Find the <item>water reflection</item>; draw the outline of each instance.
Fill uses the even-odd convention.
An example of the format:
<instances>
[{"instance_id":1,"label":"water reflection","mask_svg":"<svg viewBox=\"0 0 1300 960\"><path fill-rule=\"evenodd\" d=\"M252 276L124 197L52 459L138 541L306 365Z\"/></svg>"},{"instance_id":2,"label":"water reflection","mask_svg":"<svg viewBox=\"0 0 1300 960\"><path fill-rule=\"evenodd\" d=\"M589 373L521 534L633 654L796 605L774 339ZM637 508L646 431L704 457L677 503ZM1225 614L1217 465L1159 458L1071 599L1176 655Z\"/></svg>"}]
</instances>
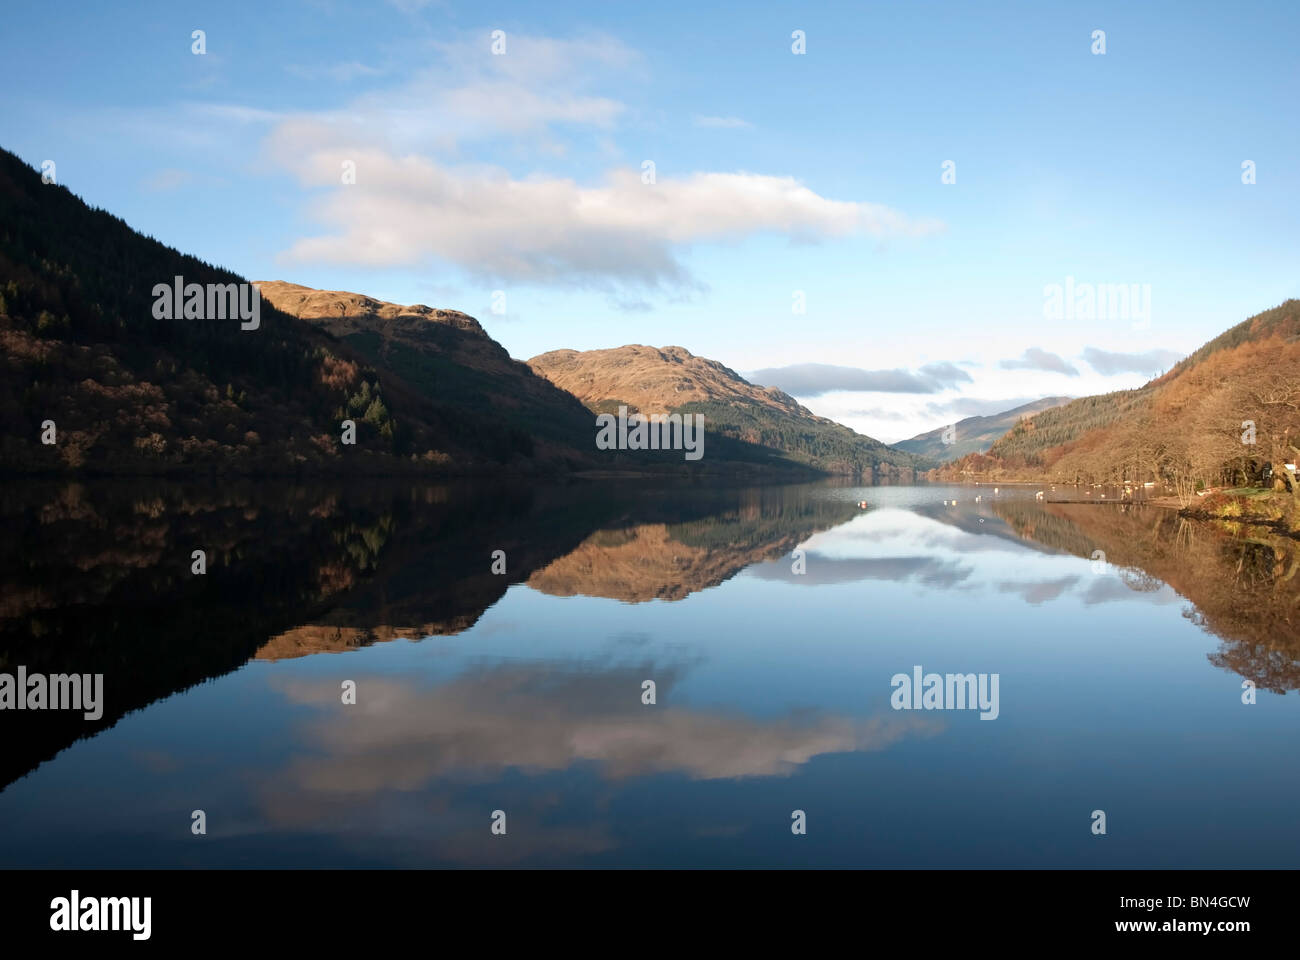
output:
<instances>
[{"instance_id":1,"label":"water reflection","mask_svg":"<svg viewBox=\"0 0 1300 960\"><path fill-rule=\"evenodd\" d=\"M1202 760L1165 770L1160 787L1110 769L1117 744L1151 743L1175 763L1150 704L1197 704L1176 718L1182 735L1214 742L1243 722L1234 691L1221 691L1208 664L1280 694L1300 686L1298 543L1266 532L1193 523L1154 507L1036 502L1029 490L975 501L964 488L807 486L722 489L642 484L247 486L101 483L7 490L0 512L11 535L0 548L0 671L105 673L106 709L99 723L51 712L0 713L5 745L0 773L0 860L17 866L77 862L79 838L98 837L98 864L939 865L1089 864L1096 850L1056 836L1065 809L1096 791L1159 810L1140 845L1115 844L1099 865L1154 865L1180 855L1205 866L1250 854L1281 856L1265 837L1271 816L1245 802L1237 846L1179 845L1161 834L1180 822L1171 798L1224 789L1225 772ZM916 665L1002 673L1005 704L1000 720L889 710L889 675ZM1250 736L1258 762L1294 728L1295 714L1262 703ZM841 830L788 850L780 820L809 805ZM174 828L197 806L208 808L217 844L200 849ZM485 812L509 807L511 843L492 843ZM1122 694L1136 674L1152 678L1146 701ZM969 839L970 820L991 817L1004 828ZM1290 791L1295 771L1254 771ZM895 825L888 839L861 827L859 817ZM191 550L207 551L208 574L191 574ZM1239 750L1222 761L1241 773L1254 761ZM341 704L341 681L356 683L357 704ZM965 785L960 801L940 784L955 777ZM491 571L495 550L505 551L505 575ZM655 682L656 703L642 702L645 681Z\"/></svg>"},{"instance_id":2,"label":"water reflection","mask_svg":"<svg viewBox=\"0 0 1300 960\"><path fill-rule=\"evenodd\" d=\"M1202 523L1182 518L1172 511L1148 506L1100 507L1078 504L1051 504L1035 509L1011 503L997 505L998 512L1017 532L1036 541L1087 558L1100 549L1107 563L1115 566L1125 591L1154 594L1167 586L1190 602L1182 615L1222 641L1219 650L1210 656L1211 662L1254 682L1258 687L1280 693L1300 687L1300 541L1273 532L1270 528L1234 523ZM1117 587L1094 583L1089 590L1090 602L1097 603L1125 596Z\"/></svg>"}]
</instances>

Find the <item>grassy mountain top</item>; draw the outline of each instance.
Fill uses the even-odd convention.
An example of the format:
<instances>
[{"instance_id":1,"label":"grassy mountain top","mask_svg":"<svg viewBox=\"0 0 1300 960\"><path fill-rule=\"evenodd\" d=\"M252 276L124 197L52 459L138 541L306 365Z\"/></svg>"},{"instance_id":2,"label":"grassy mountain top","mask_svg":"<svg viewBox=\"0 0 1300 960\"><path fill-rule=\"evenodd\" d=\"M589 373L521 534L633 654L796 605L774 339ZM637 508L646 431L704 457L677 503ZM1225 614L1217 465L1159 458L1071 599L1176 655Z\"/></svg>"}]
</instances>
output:
<instances>
[{"instance_id":1,"label":"grassy mountain top","mask_svg":"<svg viewBox=\"0 0 1300 960\"><path fill-rule=\"evenodd\" d=\"M314 321L338 321L335 329L336 335L356 326L364 319L368 325L395 333L402 329L418 328L422 322L438 323L488 338L476 319L458 311L432 308L423 304L405 306L378 300L362 294L340 291L321 290L282 281L257 281L256 285L264 297L282 311L293 316Z\"/></svg>"},{"instance_id":2,"label":"grassy mountain top","mask_svg":"<svg viewBox=\"0 0 1300 960\"><path fill-rule=\"evenodd\" d=\"M280 310L325 333L453 417L467 434L489 440L504 451L519 450L540 463L575 469L594 466L594 426L590 413L573 397L513 358L471 317L459 311L436 309L423 305L402 306L354 293L318 290L287 282L258 282L263 297Z\"/></svg>"},{"instance_id":3,"label":"grassy mountain top","mask_svg":"<svg viewBox=\"0 0 1300 960\"><path fill-rule=\"evenodd\" d=\"M678 345L661 348L629 344L619 348L589 351L557 350L534 357L529 366L575 396L592 411L613 413L623 404L629 412L703 414L707 429L732 442L727 455L742 456L746 446L769 460L780 460L833 474L909 478L915 470L928 468L932 461L891 447L814 414L779 389L751 384L723 363L695 356Z\"/></svg>"},{"instance_id":4,"label":"grassy mountain top","mask_svg":"<svg viewBox=\"0 0 1300 960\"><path fill-rule=\"evenodd\" d=\"M586 351L556 350L529 359L529 366L558 386L576 396L590 408L603 410L621 403L633 410L649 414L670 412L687 403L739 402L812 419L819 419L779 389L752 385L722 363L694 355L680 345L660 348L636 344L611 349Z\"/></svg>"}]
</instances>

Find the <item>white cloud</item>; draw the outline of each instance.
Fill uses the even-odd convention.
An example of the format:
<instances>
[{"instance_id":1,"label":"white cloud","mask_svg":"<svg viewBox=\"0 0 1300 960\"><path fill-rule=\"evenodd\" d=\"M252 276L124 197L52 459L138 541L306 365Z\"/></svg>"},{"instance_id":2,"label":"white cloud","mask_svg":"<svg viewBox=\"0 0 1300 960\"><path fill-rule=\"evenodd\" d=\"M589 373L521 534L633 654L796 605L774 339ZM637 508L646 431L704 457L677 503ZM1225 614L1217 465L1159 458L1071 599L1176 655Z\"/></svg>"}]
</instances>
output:
<instances>
[{"instance_id":1,"label":"white cloud","mask_svg":"<svg viewBox=\"0 0 1300 960\"><path fill-rule=\"evenodd\" d=\"M766 231L804 242L863 233L881 236L926 234L941 227L934 222L916 222L883 205L826 199L789 176L705 172L643 184L640 169L617 169L597 186L583 186L570 179L540 176L517 179L497 169L446 166L420 155L394 156L378 149L349 150L331 146L330 132L301 121L282 124L271 140L271 153L307 186L333 188L314 208L315 216L333 232L297 241L285 255L290 262L360 263L378 266L414 265L433 257L456 264L477 276L514 282L612 287L681 288L698 285L676 257L681 247L700 242L728 242ZM356 163L356 185L341 186L343 162Z\"/></svg>"},{"instance_id":2,"label":"white cloud","mask_svg":"<svg viewBox=\"0 0 1300 960\"><path fill-rule=\"evenodd\" d=\"M902 369L868 370L860 368L817 363L802 363L754 371L746 377L753 383L776 387L796 397L815 397L836 392L876 392L913 394L936 393L973 380L970 375L948 361L923 365L919 372Z\"/></svg>"},{"instance_id":3,"label":"white cloud","mask_svg":"<svg viewBox=\"0 0 1300 960\"><path fill-rule=\"evenodd\" d=\"M693 120L694 125L698 127L709 128L738 129L752 128L752 124L739 118L733 117L721 117L694 115Z\"/></svg>"},{"instance_id":4,"label":"white cloud","mask_svg":"<svg viewBox=\"0 0 1300 960\"><path fill-rule=\"evenodd\" d=\"M389 0L390 3L401 12L407 14L415 14L432 5L443 6L442 0Z\"/></svg>"},{"instance_id":5,"label":"white cloud","mask_svg":"<svg viewBox=\"0 0 1300 960\"><path fill-rule=\"evenodd\" d=\"M237 104L206 102L190 102L181 106L187 113L204 123L214 122L235 124L240 126L273 124L283 119L284 115L274 111Z\"/></svg>"},{"instance_id":6,"label":"white cloud","mask_svg":"<svg viewBox=\"0 0 1300 960\"><path fill-rule=\"evenodd\" d=\"M343 83L351 82L359 77L376 76L383 74L382 69L353 60L334 64L315 66L306 66L294 64L285 66L286 72L302 79L311 80L327 78Z\"/></svg>"},{"instance_id":7,"label":"white cloud","mask_svg":"<svg viewBox=\"0 0 1300 960\"><path fill-rule=\"evenodd\" d=\"M1038 347L1026 348L1021 358L1001 360L1000 366L1005 369L1015 369L1036 370L1057 373L1069 376L1079 376L1078 369L1058 355Z\"/></svg>"},{"instance_id":8,"label":"white cloud","mask_svg":"<svg viewBox=\"0 0 1300 960\"><path fill-rule=\"evenodd\" d=\"M1042 398L1035 396L1022 396L1005 399L986 399L974 397L958 397L943 403L931 403L927 405L926 412L937 417L942 416L956 415L960 418L979 416L990 416L1003 413Z\"/></svg>"},{"instance_id":9,"label":"white cloud","mask_svg":"<svg viewBox=\"0 0 1300 960\"><path fill-rule=\"evenodd\" d=\"M637 305L645 302L638 290L689 291L702 287L679 260L684 248L697 243L736 242L758 233L779 234L799 243L862 234L879 236L926 234L943 228L936 222L917 222L883 205L825 198L793 178L740 171L686 173L643 184L639 158L586 183L551 174L517 172L462 162L470 143L505 138L520 157L524 148L547 162L566 153L565 137L585 135L589 153L609 143L630 109L608 89L643 74L643 58L618 40L598 34L562 40L507 32L505 55L492 55L491 31L483 30L437 46L439 59L394 88L366 92L340 109L280 117L265 142L265 155L275 167L292 172L305 187L329 189L308 209L324 232L297 240L281 257L291 263L340 263L379 266L417 266L435 259L454 264L478 280L601 288ZM356 184L342 184L343 163L355 163ZM731 126L732 119L698 118Z\"/></svg>"},{"instance_id":10,"label":"white cloud","mask_svg":"<svg viewBox=\"0 0 1300 960\"><path fill-rule=\"evenodd\" d=\"M142 183L145 188L152 192L170 192L190 184L194 180L194 176L190 171L173 168L164 168L147 177Z\"/></svg>"},{"instance_id":11,"label":"white cloud","mask_svg":"<svg viewBox=\"0 0 1300 960\"><path fill-rule=\"evenodd\" d=\"M1099 373L1108 376L1125 373L1138 373L1152 375L1173 366L1183 355L1172 350L1155 349L1139 353L1111 352L1091 347L1084 350L1083 359Z\"/></svg>"},{"instance_id":12,"label":"white cloud","mask_svg":"<svg viewBox=\"0 0 1300 960\"><path fill-rule=\"evenodd\" d=\"M492 55L490 31L481 31L435 46L435 62L412 69L402 84L364 93L339 109L300 116L296 119L325 126L338 141L378 144L399 153L409 150L453 151L466 141L502 136L545 140L556 126L611 130L627 108L621 100L593 92L593 86L607 87L642 74L641 56L615 39L601 35L562 39L507 33L505 55Z\"/></svg>"}]
</instances>

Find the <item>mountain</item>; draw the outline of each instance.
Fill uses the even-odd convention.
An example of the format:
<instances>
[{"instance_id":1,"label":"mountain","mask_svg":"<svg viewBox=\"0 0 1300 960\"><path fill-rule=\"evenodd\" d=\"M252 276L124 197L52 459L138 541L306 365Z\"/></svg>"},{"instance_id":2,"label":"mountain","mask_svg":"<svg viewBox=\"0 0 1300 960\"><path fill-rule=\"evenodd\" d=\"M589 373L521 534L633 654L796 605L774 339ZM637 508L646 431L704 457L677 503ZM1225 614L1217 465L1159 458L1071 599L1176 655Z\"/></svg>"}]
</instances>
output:
<instances>
[{"instance_id":1,"label":"mountain","mask_svg":"<svg viewBox=\"0 0 1300 960\"><path fill-rule=\"evenodd\" d=\"M318 290L273 280L258 284L149 238L42 177L12 153L0 151L0 471L9 473L186 474L550 474L603 471L657 475L746 474L812 476L826 463L834 471L913 461L803 410L789 396L752 387L718 364L707 389L687 395L708 416L708 446L701 463L685 462L680 450L598 450L593 413L571 394L508 355L473 318L457 311L393 304L355 293Z\"/></svg>"},{"instance_id":2,"label":"mountain","mask_svg":"<svg viewBox=\"0 0 1300 960\"><path fill-rule=\"evenodd\" d=\"M43 183L39 174L11 153L0 150L0 463L11 472L83 470L104 473L259 473L526 472L567 470L596 464L591 419L577 402L508 357L470 318L454 312L390 307L364 298L269 284L267 302L256 301L243 278L137 233L117 217L90 207L62 186ZM260 303L259 315L247 324L211 302L214 286ZM209 300L181 303L161 304L177 277L208 291ZM344 419L355 422L355 444L342 444Z\"/></svg>"},{"instance_id":3,"label":"mountain","mask_svg":"<svg viewBox=\"0 0 1300 960\"><path fill-rule=\"evenodd\" d=\"M1014 427L994 443L986 454L972 453L934 473L938 479L1028 479L1070 483L1080 482L1157 481L1171 486L1184 498L1200 486L1254 484L1264 481L1266 465L1294 462L1300 440L1300 301L1293 299L1241 322L1190 355L1165 374L1136 389L1082 398L1040 413ZM1300 502L1300 484L1289 484L1293 496ZM1273 477L1275 485L1285 486L1278 475Z\"/></svg>"},{"instance_id":4,"label":"mountain","mask_svg":"<svg viewBox=\"0 0 1300 960\"><path fill-rule=\"evenodd\" d=\"M261 281L256 284L264 299L279 310L322 330L411 391L452 415L466 438L490 439L504 451L525 449L535 459L572 468L593 467L595 426L590 413L570 395L513 358L472 317L457 311L393 304L354 293L318 290L280 281Z\"/></svg>"},{"instance_id":5,"label":"mountain","mask_svg":"<svg viewBox=\"0 0 1300 960\"><path fill-rule=\"evenodd\" d=\"M695 356L680 346L658 348L642 345L628 345L617 348L591 351L555 350L530 359L528 365L559 387L573 394L595 413L615 413L624 405L629 412L703 414L706 430L731 444L725 448L730 456L745 457L744 448L762 460L812 468L825 473L910 478L915 470L930 467L930 461L888 446L814 414L779 389L751 384L731 369L715 361Z\"/></svg>"},{"instance_id":6,"label":"mountain","mask_svg":"<svg viewBox=\"0 0 1300 960\"><path fill-rule=\"evenodd\" d=\"M1070 397L1047 397L993 415L968 417L954 423L953 442L944 444L943 437L949 427L941 427L891 445L896 449L933 458L945 463L973 452L985 452L1004 433L1019 422L1040 412L1070 402Z\"/></svg>"},{"instance_id":7,"label":"mountain","mask_svg":"<svg viewBox=\"0 0 1300 960\"><path fill-rule=\"evenodd\" d=\"M563 389L579 397L589 408L615 413L619 403L642 413L667 413L693 402L739 402L795 416L814 417L791 397L778 389L752 385L722 363L696 356L678 345L659 349L639 344L612 349L587 351L555 350L530 359L529 366Z\"/></svg>"}]
</instances>

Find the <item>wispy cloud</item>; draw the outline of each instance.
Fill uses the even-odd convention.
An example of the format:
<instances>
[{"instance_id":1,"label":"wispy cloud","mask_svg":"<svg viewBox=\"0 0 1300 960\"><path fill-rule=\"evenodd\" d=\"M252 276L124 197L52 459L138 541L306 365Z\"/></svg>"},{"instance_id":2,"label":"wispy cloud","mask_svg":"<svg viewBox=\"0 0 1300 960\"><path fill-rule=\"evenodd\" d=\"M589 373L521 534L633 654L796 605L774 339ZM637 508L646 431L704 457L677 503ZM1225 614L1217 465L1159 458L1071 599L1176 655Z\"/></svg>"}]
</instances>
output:
<instances>
[{"instance_id":1,"label":"wispy cloud","mask_svg":"<svg viewBox=\"0 0 1300 960\"><path fill-rule=\"evenodd\" d=\"M350 82L358 78L382 75L385 71L380 68L371 66L354 60L340 63L312 66L305 66L297 64L286 65L284 69L288 74L307 80L326 78L345 83Z\"/></svg>"},{"instance_id":2,"label":"wispy cloud","mask_svg":"<svg viewBox=\"0 0 1300 960\"><path fill-rule=\"evenodd\" d=\"M646 184L639 170L613 170L599 186L583 187L569 179L538 177L516 179L499 170L448 167L418 156L395 157L377 150L348 150L330 146L326 135L285 124L274 137L273 151L305 186L337 188L315 206L316 216L334 232L297 241L285 255L290 262L362 263L379 266L413 265L430 256L457 264L473 274L507 281L597 287L690 288L698 284L677 258L677 249L697 242L732 241L766 231L806 242L861 233L874 235L923 234L937 228L932 223L916 222L883 205L826 199L792 178L745 173L697 173ZM344 163L355 163L356 184L339 187Z\"/></svg>"},{"instance_id":3,"label":"wispy cloud","mask_svg":"<svg viewBox=\"0 0 1300 960\"><path fill-rule=\"evenodd\" d=\"M973 382L972 376L952 362L936 362L923 365L920 369L921 374L946 387L953 387L964 382Z\"/></svg>"},{"instance_id":4,"label":"wispy cloud","mask_svg":"<svg viewBox=\"0 0 1300 960\"><path fill-rule=\"evenodd\" d=\"M1070 364L1058 355L1037 347L1033 347L1025 350L1021 358L1001 361L1000 366L1005 369L1022 369L1039 370L1058 373L1070 376L1078 376L1079 372L1077 368Z\"/></svg>"},{"instance_id":5,"label":"wispy cloud","mask_svg":"<svg viewBox=\"0 0 1300 960\"><path fill-rule=\"evenodd\" d=\"M435 5L442 6L441 0L389 0L392 6L404 13L411 14L419 12L428 6Z\"/></svg>"},{"instance_id":6,"label":"wispy cloud","mask_svg":"<svg viewBox=\"0 0 1300 960\"><path fill-rule=\"evenodd\" d=\"M478 30L434 45L432 58L404 74L401 81L370 89L335 109L299 113L285 119L280 138L290 138L310 129L339 148L366 146L400 155L412 151L453 156L468 142L503 137L525 141L551 155L563 152L555 137L564 130L611 131L628 109L620 99L596 91L639 79L643 74L643 57L617 39L599 33L564 39L508 33L505 55L492 55L490 33ZM319 68L339 79L354 79L379 70L356 61Z\"/></svg>"},{"instance_id":7,"label":"wispy cloud","mask_svg":"<svg viewBox=\"0 0 1300 960\"><path fill-rule=\"evenodd\" d=\"M645 67L639 53L602 34L563 39L508 34L506 55L492 56L488 33L467 35L440 47L441 61L392 89L369 91L341 109L283 117L267 137L264 155L274 167L291 171L306 188L332 189L310 207L325 233L299 239L281 256L284 261L414 267L433 258L455 264L477 279L600 289L621 295L623 304L644 305L644 290L678 293L704 288L679 259L687 247L697 243L738 241L755 234L778 234L800 243L860 235L923 235L944 229L940 222L914 219L881 204L824 197L794 178L743 171L703 171L646 179L640 164L611 169L601 180L585 184L540 172L528 175L458 162L461 144L477 138L510 138L546 160L564 153L563 134L579 129L599 139L621 124L626 104L597 90L617 78L637 77ZM344 163L355 164L355 183L342 184Z\"/></svg>"},{"instance_id":8,"label":"wispy cloud","mask_svg":"<svg viewBox=\"0 0 1300 960\"><path fill-rule=\"evenodd\" d=\"M901 422L909 419L908 415L898 410L882 407L847 409L841 414L841 418L869 418L877 420Z\"/></svg>"},{"instance_id":9,"label":"wispy cloud","mask_svg":"<svg viewBox=\"0 0 1300 960\"><path fill-rule=\"evenodd\" d=\"M1153 374L1167 369L1180 359L1182 355L1174 351L1159 349L1138 353L1111 352L1089 347L1084 350L1083 359L1098 372L1104 375L1112 375L1129 372L1145 374Z\"/></svg>"},{"instance_id":10,"label":"wispy cloud","mask_svg":"<svg viewBox=\"0 0 1300 960\"><path fill-rule=\"evenodd\" d=\"M957 397L948 402L927 404L926 411L936 416L956 414L961 417L986 416L1003 413L1038 399L1038 397L1020 397L1005 399L985 399L969 397Z\"/></svg>"},{"instance_id":11,"label":"wispy cloud","mask_svg":"<svg viewBox=\"0 0 1300 960\"><path fill-rule=\"evenodd\" d=\"M171 168L165 168L154 173L143 180L142 185L151 192L169 192L190 184L194 179L194 175L189 171Z\"/></svg>"},{"instance_id":12,"label":"wispy cloud","mask_svg":"<svg viewBox=\"0 0 1300 960\"><path fill-rule=\"evenodd\" d=\"M924 366L917 372L902 369L874 370L815 363L805 363L755 371L747 376L751 381L766 386L774 386L796 397L814 397L837 391L903 393L923 394L936 393L972 379L967 373L951 363L935 363Z\"/></svg>"},{"instance_id":13,"label":"wispy cloud","mask_svg":"<svg viewBox=\"0 0 1300 960\"><path fill-rule=\"evenodd\" d=\"M707 128L734 129L743 129L752 128L752 123L736 117L724 117L695 115L692 122L696 127Z\"/></svg>"}]
</instances>

